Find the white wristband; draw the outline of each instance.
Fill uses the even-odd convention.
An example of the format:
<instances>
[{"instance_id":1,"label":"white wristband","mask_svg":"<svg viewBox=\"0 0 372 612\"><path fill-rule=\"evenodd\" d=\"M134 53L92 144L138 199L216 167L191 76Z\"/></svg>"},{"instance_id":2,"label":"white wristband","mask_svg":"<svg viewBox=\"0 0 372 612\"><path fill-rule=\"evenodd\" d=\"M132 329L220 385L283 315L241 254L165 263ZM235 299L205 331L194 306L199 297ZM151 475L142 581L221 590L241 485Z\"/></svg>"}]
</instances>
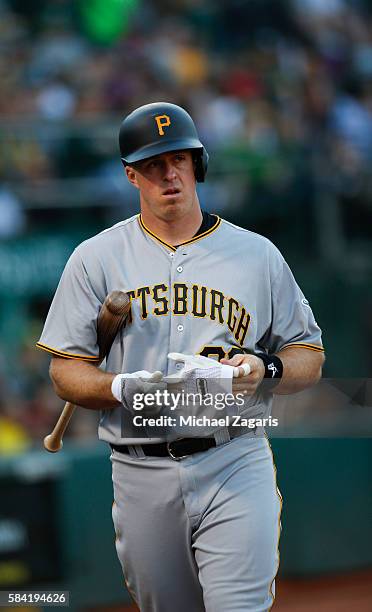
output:
<instances>
[{"instance_id":1,"label":"white wristband","mask_svg":"<svg viewBox=\"0 0 372 612\"><path fill-rule=\"evenodd\" d=\"M123 374L117 374L114 378L111 385L111 391L113 396L117 401L121 402L122 398L121 394L122 384Z\"/></svg>"}]
</instances>

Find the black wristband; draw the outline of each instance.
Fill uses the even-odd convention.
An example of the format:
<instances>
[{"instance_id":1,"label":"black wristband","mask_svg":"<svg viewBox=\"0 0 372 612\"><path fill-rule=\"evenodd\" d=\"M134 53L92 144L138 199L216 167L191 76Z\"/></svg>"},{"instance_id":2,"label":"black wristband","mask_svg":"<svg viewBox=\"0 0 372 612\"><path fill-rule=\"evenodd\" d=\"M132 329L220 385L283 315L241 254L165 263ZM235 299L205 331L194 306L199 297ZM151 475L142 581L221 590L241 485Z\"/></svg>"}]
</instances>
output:
<instances>
[{"instance_id":1,"label":"black wristband","mask_svg":"<svg viewBox=\"0 0 372 612\"><path fill-rule=\"evenodd\" d=\"M264 378L273 379L278 379L282 378L283 372L283 364L281 360L278 356L274 355L270 355L263 353L257 353L256 356L260 358L263 362L265 367L265 371Z\"/></svg>"}]
</instances>

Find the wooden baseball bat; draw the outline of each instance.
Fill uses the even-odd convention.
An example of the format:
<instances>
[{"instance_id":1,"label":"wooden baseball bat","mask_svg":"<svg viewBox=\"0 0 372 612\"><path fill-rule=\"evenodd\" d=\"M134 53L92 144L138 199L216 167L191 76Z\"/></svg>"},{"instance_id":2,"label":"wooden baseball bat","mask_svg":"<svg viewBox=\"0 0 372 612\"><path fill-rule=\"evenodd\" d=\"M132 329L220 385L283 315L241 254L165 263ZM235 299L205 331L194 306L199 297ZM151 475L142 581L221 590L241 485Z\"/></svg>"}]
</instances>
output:
<instances>
[{"instance_id":1,"label":"wooden baseball bat","mask_svg":"<svg viewBox=\"0 0 372 612\"><path fill-rule=\"evenodd\" d=\"M97 367L108 354L110 350L115 337L127 318L130 310L130 299L127 293L120 291L112 291L106 298L100 310L97 322L97 341L99 349L99 358L97 361ZM59 451L63 445L62 438L69 422L75 410L75 405L67 401L52 432L44 438L44 446L47 451L54 453Z\"/></svg>"}]
</instances>

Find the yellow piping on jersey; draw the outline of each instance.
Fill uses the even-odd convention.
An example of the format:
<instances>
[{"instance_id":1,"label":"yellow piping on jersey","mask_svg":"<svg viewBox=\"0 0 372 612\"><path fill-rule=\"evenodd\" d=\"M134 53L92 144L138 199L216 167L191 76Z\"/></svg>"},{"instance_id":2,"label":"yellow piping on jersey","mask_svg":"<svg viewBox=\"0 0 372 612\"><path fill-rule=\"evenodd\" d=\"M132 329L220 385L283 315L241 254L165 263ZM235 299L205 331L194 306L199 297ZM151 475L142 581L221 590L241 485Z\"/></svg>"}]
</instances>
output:
<instances>
[{"instance_id":1,"label":"yellow piping on jersey","mask_svg":"<svg viewBox=\"0 0 372 612\"><path fill-rule=\"evenodd\" d=\"M87 361L99 361L99 356L86 356L77 354L73 354L59 350L44 344L37 342L36 347L58 356L73 359L79 359Z\"/></svg>"},{"instance_id":2,"label":"yellow piping on jersey","mask_svg":"<svg viewBox=\"0 0 372 612\"><path fill-rule=\"evenodd\" d=\"M291 344L287 344L279 350L283 350L288 347L295 347L304 348L315 351L320 352L324 352L325 350L322 346L312 345L314 344L300 343L289 343Z\"/></svg>"},{"instance_id":3,"label":"yellow piping on jersey","mask_svg":"<svg viewBox=\"0 0 372 612\"><path fill-rule=\"evenodd\" d=\"M221 222L221 218L216 215L217 219L215 224L210 228L204 232L180 244L179 246L183 246L197 241L204 238L212 233L220 226Z\"/></svg>"},{"instance_id":4,"label":"yellow piping on jersey","mask_svg":"<svg viewBox=\"0 0 372 612\"><path fill-rule=\"evenodd\" d=\"M215 231L219 227L221 223L221 218L217 216L216 223L210 228L204 232L184 242L179 244L178 246L184 246L192 243L204 238ZM169 249L174 252L177 250L174 246L167 243L155 234L148 228L146 226L143 221L141 213L138 217L139 222L144 231L164 246L165 246Z\"/></svg>"}]
</instances>

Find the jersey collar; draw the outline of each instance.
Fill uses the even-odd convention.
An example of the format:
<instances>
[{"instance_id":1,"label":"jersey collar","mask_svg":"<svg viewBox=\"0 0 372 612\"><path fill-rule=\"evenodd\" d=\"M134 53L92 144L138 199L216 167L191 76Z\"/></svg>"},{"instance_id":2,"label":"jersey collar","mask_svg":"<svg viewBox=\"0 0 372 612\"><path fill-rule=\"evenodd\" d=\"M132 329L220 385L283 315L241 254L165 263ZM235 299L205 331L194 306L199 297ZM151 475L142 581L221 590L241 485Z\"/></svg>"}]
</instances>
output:
<instances>
[{"instance_id":1,"label":"jersey collar","mask_svg":"<svg viewBox=\"0 0 372 612\"><path fill-rule=\"evenodd\" d=\"M180 244L176 247L167 243L151 231L144 223L141 214L138 214L138 220L140 225L144 231L154 239L167 248L175 252L179 246L183 246L191 244L200 240L206 237L212 233L220 226L221 222L221 218L216 215L216 222L207 230L201 233L197 233L194 237Z\"/></svg>"}]
</instances>

